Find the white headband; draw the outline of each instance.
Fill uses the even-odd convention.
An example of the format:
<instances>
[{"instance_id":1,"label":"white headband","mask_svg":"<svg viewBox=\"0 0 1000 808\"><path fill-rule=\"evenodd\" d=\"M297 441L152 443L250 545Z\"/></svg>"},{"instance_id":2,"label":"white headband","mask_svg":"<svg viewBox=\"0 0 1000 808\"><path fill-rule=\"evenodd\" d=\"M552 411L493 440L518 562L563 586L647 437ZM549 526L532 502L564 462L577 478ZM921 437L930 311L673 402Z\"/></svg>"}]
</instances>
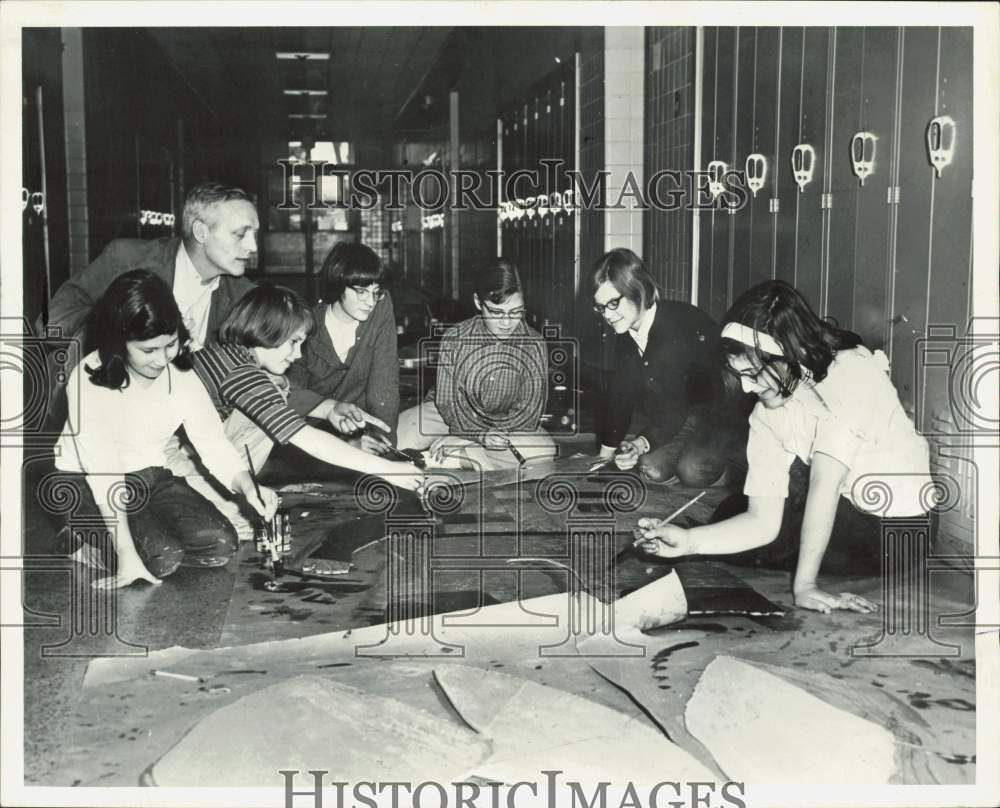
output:
<instances>
[{"instance_id":1,"label":"white headband","mask_svg":"<svg viewBox=\"0 0 1000 808\"><path fill-rule=\"evenodd\" d=\"M729 322L722 328L721 337L731 339L751 347L757 348L767 353L778 356L783 356L784 352L778 342L769 335L755 330L741 323Z\"/></svg>"}]
</instances>

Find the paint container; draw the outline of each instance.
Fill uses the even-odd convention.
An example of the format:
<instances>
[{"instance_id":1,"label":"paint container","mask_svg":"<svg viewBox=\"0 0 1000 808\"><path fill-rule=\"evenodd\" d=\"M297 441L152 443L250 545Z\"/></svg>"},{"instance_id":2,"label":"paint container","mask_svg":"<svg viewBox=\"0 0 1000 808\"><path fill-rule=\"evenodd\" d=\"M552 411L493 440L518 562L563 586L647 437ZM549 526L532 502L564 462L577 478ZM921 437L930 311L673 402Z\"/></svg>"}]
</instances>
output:
<instances>
[{"instance_id":1,"label":"paint container","mask_svg":"<svg viewBox=\"0 0 1000 808\"><path fill-rule=\"evenodd\" d=\"M256 519L255 538L255 550L263 555L269 556L268 542L269 534L273 541L277 552L281 556L291 554L291 523L290 514L279 509L269 523L261 518Z\"/></svg>"}]
</instances>

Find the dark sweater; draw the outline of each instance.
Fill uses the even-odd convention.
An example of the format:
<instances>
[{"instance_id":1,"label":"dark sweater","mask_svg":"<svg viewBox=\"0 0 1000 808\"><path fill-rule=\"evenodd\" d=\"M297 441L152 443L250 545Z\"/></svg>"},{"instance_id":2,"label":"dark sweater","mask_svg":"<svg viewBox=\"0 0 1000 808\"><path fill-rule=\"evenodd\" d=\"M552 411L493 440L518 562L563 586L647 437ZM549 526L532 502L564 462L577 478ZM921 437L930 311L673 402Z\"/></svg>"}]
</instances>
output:
<instances>
[{"instance_id":1,"label":"dark sweater","mask_svg":"<svg viewBox=\"0 0 1000 808\"><path fill-rule=\"evenodd\" d=\"M629 431L634 414L639 411L646 416L648 425L642 432L654 449L666 443L678 433L692 407L724 408L726 404L720 379L718 346L720 329L711 317L701 309L685 303L660 300L657 304L656 316L650 330L645 354L640 355L636 342L628 332L615 336L613 373L609 375L605 415L599 441L604 445L617 446Z\"/></svg>"},{"instance_id":2,"label":"dark sweater","mask_svg":"<svg viewBox=\"0 0 1000 808\"><path fill-rule=\"evenodd\" d=\"M307 414L326 398L352 403L386 422L392 429L391 441L395 444L399 412L399 372L395 318L391 298L388 294L374 308L369 318L358 325L355 344L343 362L337 354L325 325L327 304L323 303L313 308L314 327L302 347L302 358L291 365L287 374L292 386L288 404L299 413Z\"/></svg>"}]
</instances>

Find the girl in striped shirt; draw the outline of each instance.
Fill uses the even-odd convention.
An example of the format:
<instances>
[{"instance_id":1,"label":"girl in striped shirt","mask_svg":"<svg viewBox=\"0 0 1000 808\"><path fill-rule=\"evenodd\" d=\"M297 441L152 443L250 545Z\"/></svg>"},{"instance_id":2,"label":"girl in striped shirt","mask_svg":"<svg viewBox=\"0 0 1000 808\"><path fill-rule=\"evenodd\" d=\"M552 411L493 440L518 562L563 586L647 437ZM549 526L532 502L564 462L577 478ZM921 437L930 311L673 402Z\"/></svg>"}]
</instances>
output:
<instances>
[{"instance_id":1,"label":"girl in striped shirt","mask_svg":"<svg viewBox=\"0 0 1000 808\"><path fill-rule=\"evenodd\" d=\"M291 289L263 284L248 291L236 304L220 328L218 345L210 345L193 354L194 368L208 392L224 425L227 438L238 448L249 447L255 468L261 468L275 444L290 444L323 462L368 474L377 475L402 488L417 492L423 484L423 473L412 463L390 461L352 446L331 433L313 427L287 404L289 384L285 375L291 364L301 356L301 345L314 324L312 314ZM253 530L233 500L220 496L194 466L192 457L182 449L171 457L171 470L186 477L191 485L211 499L232 522L241 538L250 539ZM316 405L307 415L320 419L329 419L336 402L329 398Z\"/></svg>"}]
</instances>

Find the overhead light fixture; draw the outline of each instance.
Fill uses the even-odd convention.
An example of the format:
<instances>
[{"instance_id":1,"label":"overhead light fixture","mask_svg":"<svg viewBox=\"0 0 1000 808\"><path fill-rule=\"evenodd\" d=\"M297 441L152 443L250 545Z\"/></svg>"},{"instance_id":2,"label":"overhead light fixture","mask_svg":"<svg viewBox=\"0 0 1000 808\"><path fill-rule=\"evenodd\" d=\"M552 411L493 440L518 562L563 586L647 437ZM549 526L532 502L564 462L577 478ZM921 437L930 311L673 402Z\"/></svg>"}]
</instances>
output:
<instances>
[{"instance_id":1,"label":"overhead light fixture","mask_svg":"<svg viewBox=\"0 0 1000 808\"><path fill-rule=\"evenodd\" d=\"M327 115L324 113L289 113L286 117L296 119L326 119Z\"/></svg>"},{"instance_id":2,"label":"overhead light fixture","mask_svg":"<svg viewBox=\"0 0 1000 808\"><path fill-rule=\"evenodd\" d=\"M330 54L326 52L310 52L301 51L297 52L276 52L276 58L280 60L316 60L325 61L330 59Z\"/></svg>"},{"instance_id":3,"label":"overhead light fixture","mask_svg":"<svg viewBox=\"0 0 1000 808\"><path fill-rule=\"evenodd\" d=\"M282 94L290 96L328 96L328 90L294 89L284 89Z\"/></svg>"}]
</instances>

